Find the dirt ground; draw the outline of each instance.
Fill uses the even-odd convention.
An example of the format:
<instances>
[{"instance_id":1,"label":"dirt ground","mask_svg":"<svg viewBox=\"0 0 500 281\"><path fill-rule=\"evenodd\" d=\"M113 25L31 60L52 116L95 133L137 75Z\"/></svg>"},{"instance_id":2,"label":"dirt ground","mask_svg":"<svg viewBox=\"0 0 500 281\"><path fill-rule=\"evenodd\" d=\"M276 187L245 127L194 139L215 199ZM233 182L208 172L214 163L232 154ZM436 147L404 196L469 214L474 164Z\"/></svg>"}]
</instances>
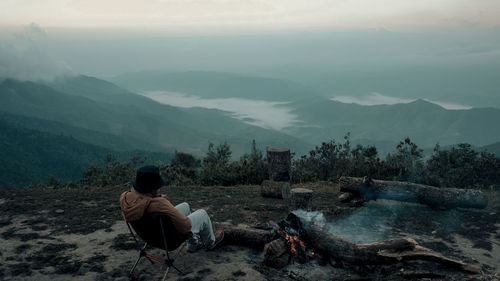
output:
<instances>
[{"instance_id":1,"label":"dirt ground","mask_svg":"<svg viewBox=\"0 0 500 281\"><path fill-rule=\"evenodd\" d=\"M136 247L120 214L118 200L120 194L129 188L126 186L112 186L101 188L67 189L18 189L0 188L0 280L129 280L128 272L137 257ZM389 266L358 266L336 263L318 257L303 265L293 260L282 269L274 269L263 265L262 251L233 245L225 245L213 251L201 250L195 253L181 252L176 264L185 274L180 274L172 269L168 280L410 280L420 279L425 280L499 280L500 272L500 191L487 191L490 201L488 208L483 210L460 209L446 212L447 217L457 218L458 223L450 225L428 216L439 217L444 211L421 209L410 206L406 209L415 211L399 213L388 212L386 216L394 216L391 233L414 238L422 245L448 256L481 266L484 274L479 276L468 276L428 264L408 263ZM283 200L260 197L260 186L210 187L165 187L160 190L174 203L189 202L193 209L205 208L214 221L265 228L286 217L288 213L286 204ZM356 203L339 203L338 198L338 187L330 183L319 183L300 185L314 191L313 208L324 213L329 222L344 222L363 207ZM161 265L142 260L134 275L134 280L153 280L161 278L163 272ZM385 210L385 202L377 202L378 210Z\"/></svg>"}]
</instances>

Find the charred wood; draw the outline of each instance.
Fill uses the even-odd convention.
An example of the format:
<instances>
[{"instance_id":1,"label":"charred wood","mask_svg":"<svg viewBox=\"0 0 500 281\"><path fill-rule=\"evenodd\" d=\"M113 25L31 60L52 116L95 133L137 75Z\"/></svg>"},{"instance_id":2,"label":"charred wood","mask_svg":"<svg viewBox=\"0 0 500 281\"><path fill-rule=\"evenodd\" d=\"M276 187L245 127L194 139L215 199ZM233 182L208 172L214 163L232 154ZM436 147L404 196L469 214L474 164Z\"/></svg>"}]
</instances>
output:
<instances>
[{"instance_id":1,"label":"charred wood","mask_svg":"<svg viewBox=\"0 0 500 281\"><path fill-rule=\"evenodd\" d=\"M410 238L397 238L369 244L356 244L345 240L328 233L313 225L309 225L304 227L307 243L319 252L329 256L336 260L344 261L355 264L392 264L404 261L421 260L433 262L461 271L475 274L480 273L480 267L465 263L461 261L448 258L427 248L421 246L414 240Z\"/></svg>"}]
</instances>

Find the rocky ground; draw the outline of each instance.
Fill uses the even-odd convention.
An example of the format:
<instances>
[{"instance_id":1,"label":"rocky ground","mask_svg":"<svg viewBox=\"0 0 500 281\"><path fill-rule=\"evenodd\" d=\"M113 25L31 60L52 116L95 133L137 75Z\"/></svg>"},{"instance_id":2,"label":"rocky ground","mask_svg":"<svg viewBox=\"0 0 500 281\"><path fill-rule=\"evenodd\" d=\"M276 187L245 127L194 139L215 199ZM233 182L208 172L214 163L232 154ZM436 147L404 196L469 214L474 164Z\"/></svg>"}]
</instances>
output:
<instances>
[{"instance_id":1,"label":"rocky ground","mask_svg":"<svg viewBox=\"0 0 500 281\"><path fill-rule=\"evenodd\" d=\"M314 190L313 208L324 213L333 226L345 228L355 223L350 218L368 213L375 213L380 217L391 217L390 223L383 226L391 230L389 236L400 235L413 237L422 245L448 256L481 266L485 274L478 276L469 276L432 265L423 266L417 263L388 266L353 266L324 260L319 257L303 265L293 260L288 266L278 270L262 265L262 251L227 244L213 251L201 250L195 253L182 252L176 263L186 274L181 275L173 271L169 274L169 280L404 280L412 279L457 280L498 280L500 273L500 191L487 191L490 201L489 207L484 210L461 209L448 211L434 210L424 206L407 205L404 212L394 212L389 202L368 203L363 206L352 203L339 203L338 198L338 189L335 185L323 182L303 186ZM0 189L0 280L128 280L128 271L137 257L136 247L120 214L118 201L119 195L128 188L122 185L102 188L66 189ZM175 204L185 201L190 203L193 209L205 208L215 221L265 228L286 217L288 211L285 203L281 200L260 197L260 186L212 187L165 187L160 190ZM143 261L138 267L134 276L135 280L154 280L162 277L162 269L160 265ZM371 228L378 229L379 225L373 223Z\"/></svg>"}]
</instances>

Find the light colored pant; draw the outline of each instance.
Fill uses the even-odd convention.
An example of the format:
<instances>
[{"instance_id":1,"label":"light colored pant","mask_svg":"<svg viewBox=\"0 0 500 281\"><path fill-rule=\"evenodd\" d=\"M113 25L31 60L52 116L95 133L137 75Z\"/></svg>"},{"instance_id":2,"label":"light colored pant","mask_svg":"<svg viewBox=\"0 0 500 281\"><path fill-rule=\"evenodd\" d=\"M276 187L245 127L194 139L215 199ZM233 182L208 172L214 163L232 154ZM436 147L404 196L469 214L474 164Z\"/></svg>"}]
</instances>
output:
<instances>
[{"instance_id":1,"label":"light colored pant","mask_svg":"<svg viewBox=\"0 0 500 281\"><path fill-rule=\"evenodd\" d=\"M199 242L198 239L198 234L206 248L212 248L215 242L215 237L213 231L212 224L210 218L205 210L201 209L194 211L196 212L191 213L190 207L188 203L184 202L175 206L175 208L190 219L192 224L191 233L192 231L193 235L188 241L188 249L196 249Z\"/></svg>"}]
</instances>

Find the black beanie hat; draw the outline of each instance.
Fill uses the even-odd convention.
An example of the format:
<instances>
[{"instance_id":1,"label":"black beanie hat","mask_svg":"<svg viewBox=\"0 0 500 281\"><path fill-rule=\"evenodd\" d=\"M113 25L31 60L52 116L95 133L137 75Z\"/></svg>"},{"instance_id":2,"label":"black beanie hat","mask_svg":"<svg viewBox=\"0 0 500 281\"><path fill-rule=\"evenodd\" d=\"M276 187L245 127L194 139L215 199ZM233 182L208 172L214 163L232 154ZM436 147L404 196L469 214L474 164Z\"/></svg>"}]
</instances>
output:
<instances>
[{"instance_id":1,"label":"black beanie hat","mask_svg":"<svg viewBox=\"0 0 500 281\"><path fill-rule=\"evenodd\" d=\"M160 188L165 185L163 180L160 175L158 167L149 165L151 166L144 166L137 170L136 178L133 184L135 190L141 193L149 193Z\"/></svg>"}]
</instances>

